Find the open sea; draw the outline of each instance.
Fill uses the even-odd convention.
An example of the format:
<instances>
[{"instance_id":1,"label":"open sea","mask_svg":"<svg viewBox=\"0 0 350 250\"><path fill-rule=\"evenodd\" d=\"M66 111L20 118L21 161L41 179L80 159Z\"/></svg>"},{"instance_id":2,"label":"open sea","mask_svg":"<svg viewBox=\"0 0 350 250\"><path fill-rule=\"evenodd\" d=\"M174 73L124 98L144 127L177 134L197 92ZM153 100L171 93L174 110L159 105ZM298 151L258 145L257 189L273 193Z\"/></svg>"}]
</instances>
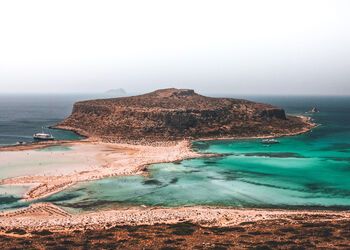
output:
<instances>
[{"instance_id":1,"label":"open sea","mask_svg":"<svg viewBox=\"0 0 350 250\"><path fill-rule=\"evenodd\" d=\"M140 205L155 206L207 205L220 206L249 207L308 208L337 208L346 209L350 208L350 97L309 97L305 96L291 97L251 96L241 98L273 104L284 108L289 114L302 114L315 106L321 111L310 116L320 125L311 132L298 136L279 138L280 144L263 145L260 140L216 141L197 142L193 143L194 149L206 153L219 153L225 155L220 157L187 160L177 163L156 164L151 167L149 176L117 177L82 183L44 199L62 207L78 211L102 209L118 206ZM38 97L24 97L13 96L0 99L0 144L12 144L19 140L30 140L30 136L42 126L52 125L66 117L70 112L74 101L85 98L77 96L61 96L56 99L44 96ZM0 193L0 209L29 205L20 201L17 196ZM60 131L52 131L59 138L78 139L76 135Z\"/></svg>"},{"instance_id":2,"label":"open sea","mask_svg":"<svg viewBox=\"0 0 350 250\"><path fill-rule=\"evenodd\" d=\"M74 102L78 100L82 100L89 97L84 95L20 95L10 94L8 95L0 95L0 146L8 145L12 145L19 141L28 142L32 142L32 135L37 132L41 132L42 128L54 125L63 119L71 113ZM50 132L58 139L73 140L81 138L73 133L68 131L45 129L46 132Z\"/></svg>"}]
</instances>

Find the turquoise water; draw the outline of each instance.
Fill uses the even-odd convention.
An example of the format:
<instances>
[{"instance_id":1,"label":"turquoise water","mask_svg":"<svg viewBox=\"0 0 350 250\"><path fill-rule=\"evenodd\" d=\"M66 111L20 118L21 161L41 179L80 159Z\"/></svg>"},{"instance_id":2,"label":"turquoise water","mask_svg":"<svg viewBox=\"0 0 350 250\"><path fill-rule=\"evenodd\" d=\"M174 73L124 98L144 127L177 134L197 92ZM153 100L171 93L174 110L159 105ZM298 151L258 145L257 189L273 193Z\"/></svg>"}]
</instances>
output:
<instances>
[{"instance_id":1,"label":"turquoise water","mask_svg":"<svg viewBox=\"0 0 350 250\"><path fill-rule=\"evenodd\" d=\"M289 113L298 114L302 113L313 106L317 106L322 112L312 117L321 125L309 133L299 136L280 138L280 144L265 146L258 140L196 142L192 145L196 150L206 153L219 153L224 155L218 157L187 160L177 163L156 164L150 168L149 177L140 176L118 177L83 183L45 199L63 207L84 210L104 209L115 206L142 205L154 206L213 205L241 207L334 208L350 209L350 98L330 98L322 97L314 98L298 97L288 98L270 97L266 99L255 99L259 101L272 103L285 108ZM27 205L15 200L11 204L8 200L2 203L7 207ZM0 209L2 199L10 197L0 195Z\"/></svg>"},{"instance_id":2,"label":"turquoise water","mask_svg":"<svg viewBox=\"0 0 350 250\"><path fill-rule=\"evenodd\" d=\"M29 204L30 203L21 201L21 200L23 196L31 187L32 186L23 184L19 185L0 185L0 210L12 209L17 208L25 207L29 205Z\"/></svg>"},{"instance_id":3,"label":"turquoise water","mask_svg":"<svg viewBox=\"0 0 350 250\"><path fill-rule=\"evenodd\" d=\"M212 205L246 207L318 207L331 208L338 207L346 209L350 207L350 98L338 98L337 101L325 99L316 100L322 112L312 116L321 125L309 133L300 136L280 138L280 144L265 146L258 140L224 141L197 142L192 145L198 151L206 153L219 153L224 155L220 157L187 160L177 163L157 164L151 167L149 177L140 176L120 177L101 180L80 184L64 192L54 195L46 200L61 206L85 210L98 209L114 206L137 205L164 206L199 205ZM295 114L308 109L309 105L294 99L290 108Z\"/></svg>"}]
</instances>

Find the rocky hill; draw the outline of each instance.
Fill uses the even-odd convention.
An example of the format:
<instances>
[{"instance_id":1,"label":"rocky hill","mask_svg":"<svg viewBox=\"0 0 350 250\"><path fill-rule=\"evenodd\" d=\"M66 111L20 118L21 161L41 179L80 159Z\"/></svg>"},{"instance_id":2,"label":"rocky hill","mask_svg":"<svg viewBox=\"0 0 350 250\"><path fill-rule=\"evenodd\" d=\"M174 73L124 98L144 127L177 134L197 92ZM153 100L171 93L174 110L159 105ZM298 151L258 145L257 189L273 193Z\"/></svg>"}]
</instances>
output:
<instances>
[{"instance_id":1,"label":"rocky hill","mask_svg":"<svg viewBox=\"0 0 350 250\"><path fill-rule=\"evenodd\" d=\"M226 98L213 98L200 95L189 89L162 89L143 95L110 99L92 100L75 103L72 114L56 126L58 128L69 129L88 136L98 137L110 141L153 141L174 140L188 138L248 137L293 134L307 130L311 126L303 118L287 116L284 110L267 104L257 103L245 100Z\"/></svg>"}]
</instances>

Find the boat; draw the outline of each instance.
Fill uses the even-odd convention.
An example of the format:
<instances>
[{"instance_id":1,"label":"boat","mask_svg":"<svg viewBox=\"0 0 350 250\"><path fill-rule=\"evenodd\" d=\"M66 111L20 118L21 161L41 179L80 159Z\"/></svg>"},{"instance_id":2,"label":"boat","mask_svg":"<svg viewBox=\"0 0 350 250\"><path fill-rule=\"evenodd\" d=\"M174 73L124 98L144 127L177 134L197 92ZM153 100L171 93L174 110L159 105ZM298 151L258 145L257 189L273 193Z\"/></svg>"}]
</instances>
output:
<instances>
[{"instance_id":1,"label":"boat","mask_svg":"<svg viewBox=\"0 0 350 250\"><path fill-rule=\"evenodd\" d=\"M50 132L50 134L44 132L44 128L42 128L42 132L40 133L35 133L33 136L34 141L50 141L55 139Z\"/></svg>"},{"instance_id":2,"label":"boat","mask_svg":"<svg viewBox=\"0 0 350 250\"><path fill-rule=\"evenodd\" d=\"M263 139L261 142L261 143L266 144L275 144L279 143L279 141L275 139Z\"/></svg>"}]
</instances>

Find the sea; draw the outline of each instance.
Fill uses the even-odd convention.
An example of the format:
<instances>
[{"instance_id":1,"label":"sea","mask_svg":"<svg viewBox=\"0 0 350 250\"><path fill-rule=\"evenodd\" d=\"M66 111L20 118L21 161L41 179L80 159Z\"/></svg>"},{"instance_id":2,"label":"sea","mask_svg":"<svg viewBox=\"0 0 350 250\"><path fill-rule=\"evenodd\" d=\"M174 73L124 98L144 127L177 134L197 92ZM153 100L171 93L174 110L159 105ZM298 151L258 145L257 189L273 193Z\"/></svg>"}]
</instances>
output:
<instances>
[{"instance_id":1,"label":"sea","mask_svg":"<svg viewBox=\"0 0 350 250\"><path fill-rule=\"evenodd\" d=\"M192 159L174 163L155 164L151 166L148 176L135 176L115 177L82 183L46 198L35 202L48 201L68 210L87 211L135 205L158 206L170 207L200 205L233 207L333 209L350 209L350 97L312 96L238 96L254 101L272 104L284 108L287 113L295 115L303 114L311 116L319 126L306 134L280 138L278 144L264 145L257 139L193 142L194 151L223 154L219 157ZM31 140L31 135L43 126L51 126L70 114L73 102L87 97L70 95L57 97L41 96L8 96L0 99L0 145L13 144L20 140ZM0 193L0 210L29 205L20 201L19 197ZM59 138L76 140L79 136L63 131L51 131ZM305 114L311 107L318 107L320 113Z\"/></svg>"},{"instance_id":2,"label":"sea","mask_svg":"<svg viewBox=\"0 0 350 250\"><path fill-rule=\"evenodd\" d=\"M19 142L32 142L32 137L34 133L41 132L44 127L44 132L50 132L56 139L65 140L74 140L81 138L73 132L50 129L48 127L56 124L71 113L74 102L91 97L87 95L63 95L41 94L32 95L28 94L16 95L18 94L2 94L0 97L0 146L13 145Z\"/></svg>"}]
</instances>

